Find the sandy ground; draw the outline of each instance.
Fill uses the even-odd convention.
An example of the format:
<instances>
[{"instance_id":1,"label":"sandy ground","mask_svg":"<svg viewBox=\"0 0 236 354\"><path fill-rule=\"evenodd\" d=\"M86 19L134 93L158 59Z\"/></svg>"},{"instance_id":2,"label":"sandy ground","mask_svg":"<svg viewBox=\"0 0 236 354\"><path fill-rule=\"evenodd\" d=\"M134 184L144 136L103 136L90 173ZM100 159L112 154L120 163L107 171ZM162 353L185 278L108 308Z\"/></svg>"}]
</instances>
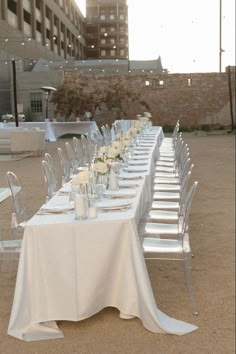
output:
<instances>
[{"instance_id":1,"label":"sandy ground","mask_svg":"<svg viewBox=\"0 0 236 354\"><path fill-rule=\"evenodd\" d=\"M190 145L191 159L195 165L192 180L199 180L199 188L195 196L190 217L192 246L194 254L192 275L199 311L199 317L192 315L184 280L181 264L154 261L147 264L157 304L159 308L174 318L181 319L199 326L197 331L183 336L154 334L146 330L139 319L127 320L120 320L117 308L107 308L90 318L80 322L72 322L60 321L59 325L65 335L64 339L52 340L37 342L23 342L7 335L7 329L11 308L15 282L15 276L10 277L4 267L0 275L0 354L66 353L145 353L176 354L180 353L203 354L231 354L235 353L234 343L235 339L234 321L235 307L235 272L234 233L235 211L234 150L235 136L224 135L206 136L197 136L191 133L184 133L184 140ZM27 198L28 216L33 215L45 200L46 189L42 174L40 157L31 157L18 161L0 162L0 181L1 187L6 186L5 175L7 170L14 171L20 179L25 188ZM9 232L11 209L11 200L9 198L0 204L0 224L3 230L4 239L9 237ZM65 140L61 139L56 143L47 143L46 150L54 156L59 170L59 163L56 150L57 146L64 146Z\"/></svg>"}]
</instances>

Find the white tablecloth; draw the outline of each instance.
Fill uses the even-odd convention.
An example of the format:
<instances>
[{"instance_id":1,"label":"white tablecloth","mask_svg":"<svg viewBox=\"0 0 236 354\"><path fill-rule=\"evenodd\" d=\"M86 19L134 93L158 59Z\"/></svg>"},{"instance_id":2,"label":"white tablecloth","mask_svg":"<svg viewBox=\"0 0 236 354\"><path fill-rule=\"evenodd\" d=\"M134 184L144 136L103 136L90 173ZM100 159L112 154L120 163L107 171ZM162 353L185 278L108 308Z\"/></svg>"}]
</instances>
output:
<instances>
[{"instance_id":1,"label":"white tablecloth","mask_svg":"<svg viewBox=\"0 0 236 354\"><path fill-rule=\"evenodd\" d=\"M4 201L6 199L10 196L10 189L8 188L0 188L0 202Z\"/></svg>"},{"instance_id":2,"label":"white tablecloth","mask_svg":"<svg viewBox=\"0 0 236 354\"><path fill-rule=\"evenodd\" d=\"M16 286L8 333L17 338L27 341L63 337L62 333L58 328L55 321L62 320L79 321L91 316L108 306L116 307L120 310L122 318L129 318L133 316L140 318L145 328L156 333L165 333L182 334L196 330L196 326L170 318L157 308L150 283L143 255L142 247L137 230L137 224L150 201L151 194L150 183L150 173L153 168L153 163L149 160L148 173L141 173L140 183L137 189L132 208L126 211L100 213L96 219L81 221L75 220L73 213L56 215L35 215L26 226L18 270ZM63 203L68 196L57 196L49 203ZM152 155L157 156L158 151L157 147L151 149ZM162 129L156 129L157 136L161 137Z\"/></svg>"},{"instance_id":3,"label":"white tablecloth","mask_svg":"<svg viewBox=\"0 0 236 354\"><path fill-rule=\"evenodd\" d=\"M55 141L61 136L68 133L75 134L87 134L87 132L90 136L92 132L98 129L97 125L95 121L72 122L55 122L46 121L42 122L20 122L18 127L25 129L38 128L42 129L46 131L46 140L51 141ZM10 128L15 127L15 123L0 123L0 128Z\"/></svg>"}]
</instances>

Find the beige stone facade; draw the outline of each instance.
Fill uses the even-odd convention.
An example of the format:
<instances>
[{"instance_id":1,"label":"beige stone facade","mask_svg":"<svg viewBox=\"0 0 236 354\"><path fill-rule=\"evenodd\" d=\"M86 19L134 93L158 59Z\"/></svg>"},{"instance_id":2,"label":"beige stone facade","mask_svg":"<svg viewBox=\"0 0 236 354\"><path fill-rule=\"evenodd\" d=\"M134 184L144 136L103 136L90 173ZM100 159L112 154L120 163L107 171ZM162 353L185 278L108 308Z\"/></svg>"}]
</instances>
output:
<instances>
[{"instance_id":1,"label":"beige stone facade","mask_svg":"<svg viewBox=\"0 0 236 354\"><path fill-rule=\"evenodd\" d=\"M231 127L233 118L235 125L235 67L230 67L230 76L228 68L225 73L209 73L177 74L159 75L155 74L137 75L129 75L104 77L96 76L91 77L78 75L76 80L85 80L87 84L92 87L95 85L103 86L105 89L114 83L121 82L124 88L131 92L130 99L125 99L122 107L125 112L119 118L134 119L136 115L148 110L152 115L154 125L174 125L179 118L182 127L193 129L200 128L207 125L213 128L226 128ZM104 108L104 111L100 112L97 117L100 123L108 122L111 123L115 116ZM76 74L72 72L65 72L65 80L72 80L76 79ZM134 102L131 98L138 97Z\"/></svg>"}]
</instances>

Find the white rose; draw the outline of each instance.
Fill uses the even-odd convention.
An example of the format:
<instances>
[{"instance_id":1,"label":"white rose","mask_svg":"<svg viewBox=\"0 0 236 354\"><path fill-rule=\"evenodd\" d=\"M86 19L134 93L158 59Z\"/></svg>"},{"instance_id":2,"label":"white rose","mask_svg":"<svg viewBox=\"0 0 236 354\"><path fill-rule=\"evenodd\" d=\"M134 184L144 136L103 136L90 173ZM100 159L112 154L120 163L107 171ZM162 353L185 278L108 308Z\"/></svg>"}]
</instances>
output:
<instances>
[{"instance_id":1,"label":"white rose","mask_svg":"<svg viewBox=\"0 0 236 354\"><path fill-rule=\"evenodd\" d=\"M90 172L88 171L81 171L77 176L73 178L71 184L75 187L80 185L85 184L89 182L90 174Z\"/></svg>"},{"instance_id":2,"label":"white rose","mask_svg":"<svg viewBox=\"0 0 236 354\"><path fill-rule=\"evenodd\" d=\"M130 140L128 139L124 139L123 142L124 147L125 147L129 146Z\"/></svg>"},{"instance_id":3,"label":"white rose","mask_svg":"<svg viewBox=\"0 0 236 354\"><path fill-rule=\"evenodd\" d=\"M85 184L89 182L90 174L90 172L88 171L81 171L78 176L80 183L81 184Z\"/></svg>"},{"instance_id":4,"label":"white rose","mask_svg":"<svg viewBox=\"0 0 236 354\"><path fill-rule=\"evenodd\" d=\"M94 170L98 172L99 173L104 174L108 172L108 166L105 162L101 162L99 161L97 162L96 162L94 166Z\"/></svg>"},{"instance_id":5,"label":"white rose","mask_svg":"<svg viewBox=\"0 0 236 354\"><path fill-rule=\"evenodd\" d=\"M114 148L111 147L108 152L108 158L113 158L113 159L117 157L118 155L119 157L120 151L118 149Z\"/></svg>"},{"instance_id":6,"label":"white rose","mask_svg":"<svg viewBox=\"0 0 236 354\"><path fill-rule=\"evenodd\" d=\"M118 142L114 142L112 145L112 148L116 149L120 149L120 144L121 146L120 142L116 141Z\"/></svg>"},{"instance_id":7,"label":"white rose","mask_svg":"<svg viewBox=\"0 0 236 354\"><path fill-rule=\"evenodd\" d=\"M106 154L107 152L107 147L105 146L101 147L99 149L99 155Z\"/></svg>"},{"instance_id":8,"label":"white rose","mask_svg":"<svg viewBox=\"0 0 236 354\"><path fill-rule=\"evenodd\" d=\"M124 139L126 140L130 138L130 134L129 131L124 134Z\"/></svg>"}]
</instances>

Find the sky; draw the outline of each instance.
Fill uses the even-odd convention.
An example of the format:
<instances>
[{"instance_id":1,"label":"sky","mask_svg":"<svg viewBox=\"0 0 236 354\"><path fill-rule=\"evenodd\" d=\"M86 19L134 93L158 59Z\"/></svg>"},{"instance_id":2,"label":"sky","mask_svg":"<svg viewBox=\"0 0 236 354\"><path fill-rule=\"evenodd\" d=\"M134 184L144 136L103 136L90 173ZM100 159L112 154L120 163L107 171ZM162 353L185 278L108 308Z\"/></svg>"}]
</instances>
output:
<instances>
[{"instance_id":1,"label":"sky","mask_svg":"<svg viewBox=\"0 0 236 354\"><path fill-rule=\"evenodd\" d=\"M162 66L171 73L215 72L219 72L220 26L220 0L128 0L129 12L129 60L142 60L155 59L160 56L162 61ZM221 48L223 49L221 56L222 63L221 68L224 73L227 65L236 65L235 60L235 0L221 0L222 6ZM83 13L85 13L85 0L76 0Z\"/></svg>"}]
</instances>

